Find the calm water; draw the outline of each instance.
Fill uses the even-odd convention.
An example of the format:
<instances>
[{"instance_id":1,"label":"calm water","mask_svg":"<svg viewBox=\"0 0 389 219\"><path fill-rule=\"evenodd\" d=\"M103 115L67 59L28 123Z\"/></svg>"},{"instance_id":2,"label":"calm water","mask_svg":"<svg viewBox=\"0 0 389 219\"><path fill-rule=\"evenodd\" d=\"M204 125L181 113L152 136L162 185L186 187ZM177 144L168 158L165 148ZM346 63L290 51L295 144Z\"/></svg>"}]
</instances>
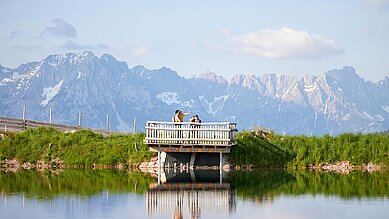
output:
<instances>
[{"instance_id":1,"label":"calm water","mask_svg":"<svg viewBox=\"0 0 389 219\"><path fill-rule=\"evenodd\" d=\"M0 172L0 218L89 218L93 219L102 218L243 218L389 218L389 172L374 173L354 172L348 175L296 171L266 170L251 172L234 172L228 173L216 171L202 171L178 173L172 172L161 174L159 178L144 173L109 170L78 170L68 169L61 172L55 172L19 171L15 173Z\"/></svg>"}]
</instances>

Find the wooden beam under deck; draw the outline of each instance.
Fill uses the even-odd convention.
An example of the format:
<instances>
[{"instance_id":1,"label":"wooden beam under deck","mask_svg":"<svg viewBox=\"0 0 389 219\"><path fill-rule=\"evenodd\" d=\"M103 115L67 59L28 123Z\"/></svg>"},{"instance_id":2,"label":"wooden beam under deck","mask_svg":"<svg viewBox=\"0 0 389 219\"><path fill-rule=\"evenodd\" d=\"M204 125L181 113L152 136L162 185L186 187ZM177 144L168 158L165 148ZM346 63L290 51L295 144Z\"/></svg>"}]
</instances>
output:
<instances>
[{"instance_id":1,"label":"wooden beam under deck","mask_svg":"<svg viewBox=\"0 0 389 219\"><path fill-rule=\"evenodd\" d=\"M149 145L151 151L158 152L158 151L169 152L192 152L211 153L220 153L218 152L226 153L230 153L230 147L228 146L223 147L217 146L204 146L194 145L190 146L186 145L187 146L167 145Z\"/></svg>"}]
</instances>

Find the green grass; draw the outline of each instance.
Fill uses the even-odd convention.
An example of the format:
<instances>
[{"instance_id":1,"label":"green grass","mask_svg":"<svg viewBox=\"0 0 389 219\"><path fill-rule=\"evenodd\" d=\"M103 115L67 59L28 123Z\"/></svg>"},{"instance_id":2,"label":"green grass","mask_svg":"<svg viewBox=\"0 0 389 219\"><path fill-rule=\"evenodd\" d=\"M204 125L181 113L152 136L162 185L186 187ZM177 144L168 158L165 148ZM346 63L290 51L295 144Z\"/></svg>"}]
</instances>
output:
<instances>
[{"instance_id":1,"label":"green grass","mask_svg":"<svg viewBox=\"0 0 389 219\"><path fill-rule=\"evenodd\" d=\"M229 157L231 162L237 165L252 165L256 167L286 167L288 163L292 161L293 157L289 151L283 149L269 141L260 137L254 136L247 132L237 133L236 146L232 148L231 153Z\"/></svg>"},{"instance_id":2,"label":"green grass","mask_svg":"<svg viewBox=\"0 0 389 219\"><path fill-rule=\"evenodd\" d=\"M276 135L272 133L269 135L270 139L268 140L248 132L242 132L237 135L237 145L231 150L230 159L234 164L241 165L252 165L258 167L271 167L294 166L298 166L302 167L314 164L333 163L348 160L354 165L361 165L369 162L386 165L389 164L389 134L354 134L348 133L335 136L330 136L326 135L322 137L292 136Z\"/></svg>"},{"instance_id":3,"label":"green grass","mask_svg":"<svg viewBox=\"0 0 389 219\"><path fill-rule=\"evenodd\" d=\"M88 165L93 164L112 165L120 163L125 163L132 164L141 162L150 158L151 153L143 143L144 133L134 134L115 134L104 137L100 134L93 133L92 131L86 129L78 131L74 133L68 133L60 132L52 128L47 128L41 127L36 129L29 129L23 132L10 134L5 140L0 141L0 157L2 160L15 158L21 162L29 162L34 163L39 160L49 161L58 157L67 164L72 165Z\"/></svg>"},{"instance_id":4,"label":"green grass","mask_svg":"<svg viewBox=\"0 0 389 219\"><path fill-rule=\"evenodd\" d=\"M303 167L314 164L333 163L348 160L354 165L360 165L370 163L389 165L389 135L384 133L368 134L352 134L348 133L335 136L326 135L322 137L292 136L277 135L273 133L268 133L268 139L255 135L251 132L242 132L237 134L237 145L232 148L229 158L232 163L238 165L250 165L254 167L286 167L296 166ZM36 129L29 129L23 132L13 133L5 133L8 137L0 142L0 160L15 158L21 162L29 162L34 163L39 160L49 161L58 157L69 165L89 165L93 164L110 165L121 163L134 164L149 160L152 154L143 143L145 133L131 134L114 134L107 137L92 132L86 129L71 133L60 132L54 129L41 127Z\"/></svg>"}]
</instances>

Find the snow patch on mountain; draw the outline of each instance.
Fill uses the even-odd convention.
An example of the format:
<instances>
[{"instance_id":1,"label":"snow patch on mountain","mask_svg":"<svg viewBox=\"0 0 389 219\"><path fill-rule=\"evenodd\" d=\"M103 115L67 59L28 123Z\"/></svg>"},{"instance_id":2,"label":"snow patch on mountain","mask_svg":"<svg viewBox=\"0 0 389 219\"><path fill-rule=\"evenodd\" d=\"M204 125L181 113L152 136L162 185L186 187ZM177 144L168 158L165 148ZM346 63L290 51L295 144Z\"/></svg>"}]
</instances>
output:
<instances>
[{"instance_id":1,"label":"snow patch on mountain","mask_svg":"<svg viewBox=\"0 0 389 219\"><path fill-rule=\"evenodd\" d=\"M382 115L378 114L374 116L376 117L375 118L379 121L381 121L381 122L385 120L385 119Z\"/></svg>"},{"instance_id":2,"label":"snow patch on mountain","mask_svg":"<svg viewBox=\"0 0 389 219\"><path fill-rule=\"evenodd\" d=\"M78 75L76 79L80 79L82 75L81 71L78 71Z\"/></svg>"},{"instance_id":3,"label":"snow patch on mountain","mask_svg":"<svg viewBox=\"0 0 389 219\"><path fill-rule=\"evenodd\" d=\"M205 98L204 100L203 96L199 99L202 100L206 103L207 107L207 112L212 115L215 116L218 112L222 111L221 110L224 106L226 101L229 97L229 95L224 95L222 96L216 97L212 100L214 101L208 102Z\"/></svg>"},{"instance_id":4,"label":"snow patch on mountain","mask_svg":"<svg viewBox=\"0 0 389 219\"><path fill-rule=\"evenodd\" d=\"M5 78L0 81L0 85L7 85L5 84L13 82L15 81L9 78Z\"/></svg>"},{"instance_id":5,"label":"snow patch on mountain","mask_svg":"<svg viewBox=\"0 0 389 219\"><path fill-rule=\"evenodd\" d=\"M41 104L43 107L47 106L48 102L58 94L61 87L63 83L63 81L62 79L59 83L52 87L44 87L43 90L42 97L46 96L46 97L41 103Z\"/></svg>"},{"instance_id":6,"label":"snow patch on mountain","mask_svg":"<svg viewBox=\"0 0 389 219\"><path fill-rule=\"evenodd\" d=\"M19 75L19 73L17 72L15 72L12 77L13 80L17 80L22 78L25 76L23 75Z\"/></svg>"},{"instance_id":7,"label":"snow patch on mountain","mask_svg":"<svg viewBox=\"0 0 389 219\"><path fill-rule=\"evenodd\" d=\"M368 113L364 111L363 114L368 118L366 119L373 120L374 120L374 117L369 114Z\"/></svg>"},{"instance_id":8,"label":"snow patch on mountain","mask_svg":"<svg viewBox=\"0 0 389 219\"><path fill-rule=\"evenodd\" d=\"M381 105L382 109L388 113L389 113L389 106L387 105Z\"/></svg>"},{"instance_id":9,"label":"snow patch on mountain","mask_svg":"<svg viewBox=\"0 0 389 219\"><path fill-rule=\"evenodd\" d=\"M318 86L312 85L307 85L304 87L304 91L308 93L314 91L317 87Z\"/></svg>"},{"instance_id":10,"label":"snow patch on mountain","mask_svg":"<svg viewBox=\"0 0 389 219\"><path fill-rule=\"evenodd\" d=\"M170 106L170 105L174 104L178 104L182 103L177 99L177 96L180 95L176 92L165 92L161 93L156 96L158 100L159 100Z\"/></svg>"}]
</instances>

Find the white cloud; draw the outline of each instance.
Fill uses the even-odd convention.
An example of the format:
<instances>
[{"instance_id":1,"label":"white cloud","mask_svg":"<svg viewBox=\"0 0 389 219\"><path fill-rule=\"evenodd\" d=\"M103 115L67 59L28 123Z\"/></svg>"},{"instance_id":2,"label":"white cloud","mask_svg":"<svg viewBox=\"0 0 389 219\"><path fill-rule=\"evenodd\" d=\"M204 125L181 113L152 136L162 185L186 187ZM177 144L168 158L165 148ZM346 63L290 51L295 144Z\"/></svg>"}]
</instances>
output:
<instances>
[{"instance_id":1,"label":"white cloud","mask_svg":"<svg viewBox=\"0 0 389 219\"><path fill-rule=\"evenodd\" d=\"M73 38L77 36L77 31L75 27L67 22L60 18L57 18L51 21L55 24L54 25L53 27L46 27L41 33L39 37L50 36L58 37Z\"/></svg>"},{"instance_id":2,"label":"white cloud","mask_svg":"<svg viewBox=\"0 0 389 219\"><path fill-rule=\"evenodd\" d=\"M269 29L261 29L257 31L238 35L233 35L230 30L218 29L224 34L221 36L219 35L217 39L213 38L214 39L207 38L203 43L204 46L209 48L226 51L234 52L242 54L251 54L262 58L277 59L289 58L294 59L306 59L319 58L344 53L344 49L331 39L325 38L317 34L313 34L306 31L301 31L286 27L275 30Z\"/></svg>"},{"instance_id":3,"label":"white cloud","mask_svg":"<svg viewBox=\"0 0 389 219\"><path fill-rule=\"evenodd\" d=\"M133 56L137 56L135 57L141 56L147 53L147 48L146 48L142 46L140 47L132 48L131 51L131 55Z\"/></svg>"},{"instance_id":4,"label":"white cloud","mask_svg":"<svg viewBox=\"0 0 389 219\"><path fill-rule=\"evenodd\" d=\"M389 4L389 0L367 0L368 3L372 5L377 7Z\"/></svg>"},{"instance_id":5,"label":"white cloud","mask_svg":"<svg viewBox=\"0 0 389 219\"><path fill-rule=\"evenodd\" d=\"M227 35L231 34L231 30L227 28L219 28L219 32L220 31L223 33Z\"/></svg>"},{"instance_id":6,"label":"white cloud","mask_svg":"<svg viewBox=\"0 0 389 219\"><path fill-rule=\"evenodd\" d=\"M262 29L255 32L249 32L249 33L237 36L232 36L233 42L234 40L237 45L236 51L242 53L255 55L261 57L274 59L281 58L319 58L336 54L342 53L345 51L339 46L338 46L334 40L328 39L316 34L312 34L305 31L296 30L286 27L284 27L277 30L266 29Z\"/></svg>"},{"instance_id":7,"label":"white cloud","mask_svg":"<svg viewBox=\"0 0 389 219\"><path fill-rule=\"evenodd\" d=\"M190 38L188 40L191 47L196 48L199 46L198 44L194 39Z\"/></svg>"}]
</instances>

